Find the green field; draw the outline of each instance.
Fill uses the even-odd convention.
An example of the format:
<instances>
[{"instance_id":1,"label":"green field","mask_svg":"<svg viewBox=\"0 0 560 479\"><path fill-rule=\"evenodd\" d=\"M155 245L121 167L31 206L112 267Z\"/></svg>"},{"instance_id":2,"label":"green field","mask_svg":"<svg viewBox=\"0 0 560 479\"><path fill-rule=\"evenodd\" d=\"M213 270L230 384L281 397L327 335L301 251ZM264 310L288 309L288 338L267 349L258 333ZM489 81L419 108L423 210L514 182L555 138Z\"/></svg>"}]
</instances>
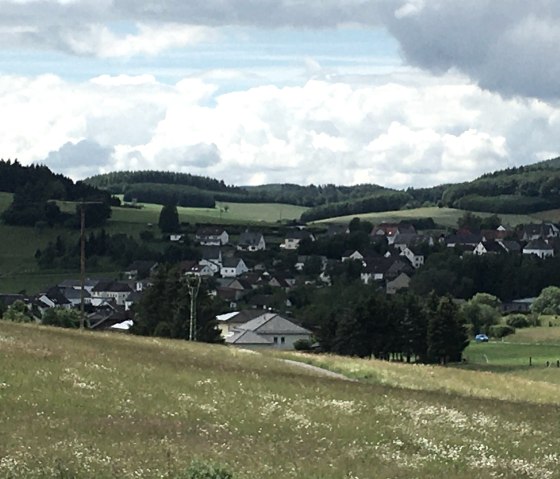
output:
<instances>
[{"instance_id":1,"label":"green field","mask_svg":"<svg viewBox=\"0 0 560 479\"><path fill-rule=\"evenodd\" d=\"M501 385L490 380L501 375L448 368L398 365L401 373L411 372L400 379L401 384L344 381L325 377L269 356L222 347L152 338L75 331L0 322L0 478L178 478L193 458L218 461L234 473L234 479L301 478L306 479L437 478L559 478L558 394L560 386L517 378L517 383L500 393ZM495 394L462 394L419 382L412 388L405 383L420 373L434 383L450 381L451 374L479 377ZM525 397L510 398L516 389L533 391Z\"/></svg>"},{"instance_id":2,"label":"green field","mask_svg":"<svg viewBox=\"0 0 560 479\"><path fill-rule=\"evenodd\" d=\"M436 224L448 227L456 227L458 219L463 216L466 211L452 208L425 207L413 209L351 215L321 220L316 223L347 223L352 219L356 217L376 223L387 222L396 222L406 220L425 218L433 218ZM542 220L535 216L529 215L521 215L499 214L503 222L512 226L524 223L539 222ZM490 216L492 213L474 212L477 215L483 217Z\"/></svg>"},{"instance_id":3,"label":"green field","mask_svg":"<svg viewBox=\"0 0 560 479\"><path fill-rule=\"evenodd\" d=\"M59 235L71 242L79 240L79 232L60 228L48 229L39 229L28 227L17 227L0 224L0 237L2 241L0 252L0 293L16 293L22 291L32 294L49 285L55 284L61 280L80 273L78 268L62 271L40 271L34 257L36 250L44 248ZM194 208L178 208L180 221L190 223L209 223L263 225L276 224L277 221L287 221L298 218L306 208L291 205L271 204L251 204L221 203L215 209ZM147 204L140 209L116 207L112 209L112 215L104 229L111 234L122 233L138 237L141 231L153 229L155 234L159 237L159 230L157 226L161 205ZM98 268L87 272L89 276L113 278L119 274L112 266L108 269ZM0 193L0 212L7 208L11 202L12 194ZM75 211L75 203L67 202L60 202L61 210L69 212Z\"/></svg>"},{"instance_id":4,"label":"green field","mask_svg":"<svg viewBox=\"0 0 560 479\"><path fill-rule=\"evenodd\" d=\"M178 207L180 222L192 223L249 224L262 223L271 224L298 219L307 208L298 206L282 204L269 204L217 203L216 208L192 208ZM149 223L157 224L161 205L143 204L143 208L139 209L123 208L113 208L112 221L119 222L145 224Z\"/></svg>"}]
</instances>

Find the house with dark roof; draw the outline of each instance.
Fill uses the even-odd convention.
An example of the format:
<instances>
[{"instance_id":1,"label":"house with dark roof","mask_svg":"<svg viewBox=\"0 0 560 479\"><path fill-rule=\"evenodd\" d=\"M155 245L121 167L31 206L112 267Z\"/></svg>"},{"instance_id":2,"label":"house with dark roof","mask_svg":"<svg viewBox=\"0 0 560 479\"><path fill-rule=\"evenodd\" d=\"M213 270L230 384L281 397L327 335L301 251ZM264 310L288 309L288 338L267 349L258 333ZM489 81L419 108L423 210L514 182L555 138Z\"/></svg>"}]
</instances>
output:
<instances>
[{"instance_id":1,"label":"house with dark roof","mask_svg":"<svg viewBox=\"0 0 560 479\"><path fill-rule=\"evenodd\" d=\"M225 229L221 227L206 227L198 229L196 233L195 238L197 242L201 245L206 246L222 246L228 244L229 240L229 235Z\"/></svg>"},{"instance_id":2,"label":"house with dark roof","mask_svg":"<svg viewBox=\"0 0 560 479\"><path fill-rule=\"evenodd\" d=\"M226 313L216 316L217 325L221 332L223 337L226 338L235 329L253 319L262 315L267 312L264 310L252 309L244 310Z\"/></svg>"},{"instance_id":3,"label":"house with dark roof","mask_svg":"<svg viewBox=\"0 0 560 479\"><path fill-rule=\"evenodd\" d=\"M95 300L114 300L117 305L124 306L126 300L133 290L127 283L115 281L100 281L93 289L91 295L93 304Z\"/></svg>"},{"instance_id":4,"label":"house with dark roof","mask_svg":"<svg viewBox=\"0 0 560 479\"><path fill-rule=\"evenodd\" d=\"M552 223L546 223L544 222L540 224L528 224L524 225L521 234L521 241L529 241L540 239L548 239L553 238L560 237L560 230L557 226Z\"/></svg>"},{"instance_id":5,"label":"house with dark roof","mask_svg":"<svg viewBox=\"0 0 560 479\"><path fill-rule=\"evenodd\" d=\"M208 266L213 272L215 274L219 273L222 265L223 258L222 253L220 248L215 246L207 246L202 249L202 258L199 262L199 265L204 266Z\"/></svg>"},{"instance_id":6,"label":"house with dark roof","mask_svg":"<svg viewBox=\"0 0 560 479\"><path fill-rule=\"evenodd\" d=\"M222 264L220 269L220 273L223 278L228 278L237 277L248 271L248 268L242 258L227 257L222 259Z\"/></svg>"},{"instance_id":7,"label":"house with dark roof","mask_svg":"<svg viewBox=\"0 0 560 479\"><path fill-rule=\"evenodd\" d=\"M308 239L315 242L315 237L312 233L307 230L303 229L294 229L289 231L284 239L283 243L280 244L280 248L288 250L294 250L298 249L300 242L305 239Z\"/></svg>"},{"instance_id":8,"label":"house with dark roof","mask_svg":"<svg viewBox=\"0 0 560 479\"><path fill-rule=\"evenodd\" d=\"M156 261L151 261L137 260L130 264L123 273L125 278L129 280L138 280L147 278L151 276L157 270L158 264Z\"/></svg>"},{"instance_id":9,"label":"house with dark roof","mask_svg":"<svg viewBox=\"0 0 560 479\"><path fill-rule=\"evenodd\" d=\"M253 252L258 251L262 251L266 249L266 243L263 235L259 232L255 232L247 230L241 234L238 241L237 248L238 250L243 251Z\"/></svg>"},{"instance_id":10,"label":"house with dark roof","mask_svg":"<svg viewBox=\"0 0 560 479\"><path fill-rule=\"evenodd\" d=\"M396 294L400 290L409 288L411 279L410 276L405 273L400 273L396 278L390 281L387 281L386 286L386 293L389 295Z\"/></svg>"},{"instance_id":11,"label":"house with dark roof","mask_svg":"<svg viewBox=\"0 0 560 479\"><path fill-rule=\"evenodd\" d=\"M473 254L477 255L494 254L505 253L506 251L502 245L502 244L496 241L482 241L477 244L473 251Z\"/></svg>"},{"instance_id":12,"label":"house with dark roof","mask_svg":"<svg viewBox=\"0 0 560 479\"><path fill-rule=\"evenodd\" d=\"M312 332L275 313L267 312L233 329L232 334L225 338L226 344L244 347L270 347L280 349L293 349L295 341L303 339L311 341Z\"/></svg>"},{"instance_id":13,"label":"house with dark roof","mask_svg":"<svg viewBox=\"0 0 560 479\"><path fill-rule=\"evenodd\" d=\"M539 258L554 257L554 250L552 246L548 244L545 240L541 239L536 239L529 242L523 249L523 254L532 254L538 256Z\"/></svg>"}]
</instances>

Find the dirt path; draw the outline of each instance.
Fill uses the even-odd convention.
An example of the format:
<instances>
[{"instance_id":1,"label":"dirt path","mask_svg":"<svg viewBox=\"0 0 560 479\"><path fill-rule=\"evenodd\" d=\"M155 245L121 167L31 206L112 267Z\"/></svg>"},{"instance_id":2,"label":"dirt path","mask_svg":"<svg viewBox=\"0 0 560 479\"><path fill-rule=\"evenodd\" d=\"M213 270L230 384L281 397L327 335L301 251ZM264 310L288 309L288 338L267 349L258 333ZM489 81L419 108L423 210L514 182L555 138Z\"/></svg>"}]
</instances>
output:
<instances>
[{"instance_id":1,"label":"dirt path","mask_svg":"<svg viewBox=\"0 0 560 479\"><path fill-rule=\"evenodd\" d=\"M289 364L303 368L316 373L317 375L322 376L339 379L352 382L357 382L356 379L349 378L339 373L333 372L329 370L320 367L297 361L286 359L280 359Z\"/></svg>"}]
</instances>

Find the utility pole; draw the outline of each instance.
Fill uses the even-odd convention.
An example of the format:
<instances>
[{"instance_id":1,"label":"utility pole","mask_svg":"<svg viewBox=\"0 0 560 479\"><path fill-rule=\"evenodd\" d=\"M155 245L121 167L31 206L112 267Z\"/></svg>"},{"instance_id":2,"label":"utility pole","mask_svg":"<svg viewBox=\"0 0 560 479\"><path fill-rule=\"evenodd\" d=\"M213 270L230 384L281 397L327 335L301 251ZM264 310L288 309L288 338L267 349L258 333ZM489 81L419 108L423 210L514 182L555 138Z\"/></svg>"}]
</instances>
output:
<instances>
[{"instance_id":1,"label":"utility pole","mask_svg":"<svg viewBox=\"0 0 560 479\"><path fill-rule=\"evenodd\" d=\"M79 203L80 209L80 280L81 284L80 293L80 330L83 330L85 326L85 302L84 298L85 282L85 266L86 262L85 251L85 209L86 205L90 205L103 204L99 201L82 201Z\"/></svg>"},{"instance_id":2,"label":"utility pole","mask_svg":"<svg viewBox=\"0 0 560 479\"><path fill-rule=\"evenodd\" d=\"M80 295L80 330L84 330L85 314L84 298L85 278L85 208L83 202L80 206L80 226L81 224L80 233L80 278L81 282Z\"/></svg>"},{"instance_id":3,"label":"utility pole","mask_svg":"<svg viewBox=\"0 0 560 479\"><path fill-rule=\"evenodd\" d=\"M196 341L196 302L200 287L201 281L201 277L198 275L188 275L187 278L187 287L189 291L190 299L190 313L189 336L189 341Z\"/></svg>"}]
</instances>

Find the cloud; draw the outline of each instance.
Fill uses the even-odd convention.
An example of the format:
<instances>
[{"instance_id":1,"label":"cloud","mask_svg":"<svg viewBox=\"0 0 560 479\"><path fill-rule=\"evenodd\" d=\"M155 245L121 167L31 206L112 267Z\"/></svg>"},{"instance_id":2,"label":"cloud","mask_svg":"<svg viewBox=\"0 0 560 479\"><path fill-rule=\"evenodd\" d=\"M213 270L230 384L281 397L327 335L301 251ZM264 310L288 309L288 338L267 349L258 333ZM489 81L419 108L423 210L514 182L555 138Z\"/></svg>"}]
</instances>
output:
<instances>
[{"instance_id":1,"label":"cloud","mask_svg":"<svg viewBox=\"0 0 560 479\"><path fill-rule=\"evenodd\" d=\"M95 24L77 30L73 29L59 32L56 41L70 52L78 55L95 56L103 58L129 57L141 54L155 55L167 49L187 46L213 37L211 30L205 27L173 24L161 24L155 25L137 24L137 33L130 33L122 35L115 34L107 26Z\"/></svg>"},{"instance_id":2,"label":"cloud","mask_svg":"<svg viewBox=\"0 0 560 479\"><path fill-rule=\"evenodd\" d=\"M49 152L44 162L52 171L60 172L66 175L75 177L86 172L90 172L97 167L99 172L108 165L111 159L114 149L110 147L104 147L93 141L89 140L83 140L76 143L68 142L61 146L58 150Z\"/></svg>"},{"instance_id":3,"label":"cloud","mask_svg":"<svg viewBox=\"0 0 560 479\"><path fill-rule=\"evenodd\" d=\"M542 101L505 98L477 87L461 76L446 73L436 83L431 76L417 72L411 77L397 77L375 84L337 80L315 79L290 87L267 85L223 93L218 79L187 78L170 86L159 83L151 76L103 76L78 84L71 84L51 75L33 79L0 76L0 143L5 157L18 158L24 164L43 161L75 178L112 170L153 169L181 171L215 177L234 184L262 182L326 183L347 184L371 182L393 187L426 186L453 181L467 180L496 169L533 162L560 153L560 108Z\"/></svg>"},{"instance_id":4,"label":"cloud","mask_svg":"<svg viewBox=\"0 0 560 479\"><path fill-rule=\"evenodd\" d=\"M466 75L483 88L509 96L516 95L554 101L560 98L560 48L560 2L548 0L480 0L474 1L450 0L312 0L301 2L290 0L250 0L241 2L217 0L164 0L147 2L134 0L66 0L62 1L30 0L3 0L0 21L0 48L24 48L57 50L72 54L108 58L156 55L165 50L218 40L215 33L224 27L248 27L265 30L282 28L323 30L351 26L370 29L386 29L399 43L403 58L408 64L439 75L455 70ZM312 58L306 62L311 70L319 68Z\"/></svg>"},{"instance_id":5,"label":"cloud","mask_svg":"<svg viewBox=\"0 0 560 479\"><path fill-rule=\"evenodd\" d=\"M467 75L482 87L508 96L515 95L539 98L547 100L560 98L560 85L557 80L560 74L560 51L557 47L560 42L560 3L547 0L512 0L508 1L480 0L469 2L458 0L438 0L422 1L406 2L397 8L385 7L384 22L390 32L399 42L404 57L409 64L440 74L454 69Z\"/></svg>"},{"instance_id":6,"label":"cloud","mask_svg":"<svg viewBox=\"0 0 560 479\"><path fill-rule=\"evenodd\" d=\"M220 153L217 147L214 143L210 144L204 143L199 143L194 145L187 145L175 148L164 148L157 153L154 159L156 163L167 165L170 170L177 171L185 171L192 167L201 168L207 168L219 164L221 160Z\"/></svg>"}]
</instances>

